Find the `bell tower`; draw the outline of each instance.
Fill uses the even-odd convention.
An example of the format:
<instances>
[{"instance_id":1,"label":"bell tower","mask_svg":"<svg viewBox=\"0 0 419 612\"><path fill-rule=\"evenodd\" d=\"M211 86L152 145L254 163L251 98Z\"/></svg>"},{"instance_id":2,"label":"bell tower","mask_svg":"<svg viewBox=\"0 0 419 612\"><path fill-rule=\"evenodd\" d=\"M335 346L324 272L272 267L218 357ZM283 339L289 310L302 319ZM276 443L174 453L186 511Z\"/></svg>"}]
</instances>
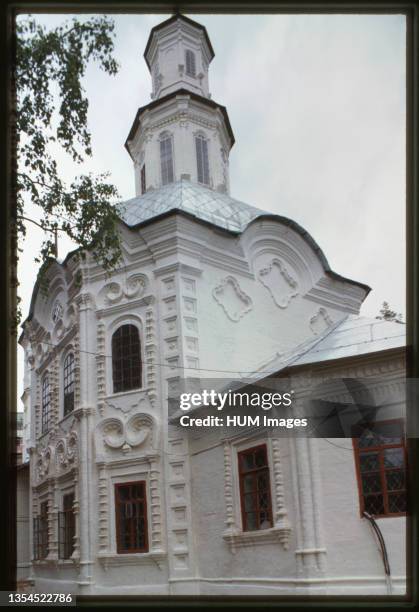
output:
<instances>
[{"instance_id":1,"label":"bell tower","mask_svg":"<svg viewBox=\"0 0 419 612\"><path fill-rule=\"evenodd\" d=\"M134 163L136 195L140 196L152 189L156 189L181 180L187 180L223 193L229 193L229 153L235 141L226 108L212 100L209 90L208 69L214 53L208 34L204 26L182 15L176 15L153 27L143 54L152 78L152 101L138 110L125 145Z\"/></svg>"},{"instance_id":2,"label":"bell tower","mask_svg":"<svg viewBox=\"0 0 419 612\"><path fill-rule=\"evenodd\" d=\"M214 56L214 52L205 27L183 16L175 16L170 19L156 26L151 30L147 45L144 53L144 57L152 77L152 99L158 99L178 89L183 88L210 99L208 79L208 67Z\"/></svg>"}]
</instances>

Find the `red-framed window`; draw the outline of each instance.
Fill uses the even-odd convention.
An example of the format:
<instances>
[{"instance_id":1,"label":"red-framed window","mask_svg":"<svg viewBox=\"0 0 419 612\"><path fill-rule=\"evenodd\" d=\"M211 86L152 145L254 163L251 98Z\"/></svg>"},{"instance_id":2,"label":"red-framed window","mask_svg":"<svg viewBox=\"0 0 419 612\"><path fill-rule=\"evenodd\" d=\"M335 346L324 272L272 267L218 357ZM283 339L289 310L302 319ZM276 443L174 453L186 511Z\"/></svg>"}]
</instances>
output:
<instances>
[{"instance_id":1,"label":"red-framed window","mask_svg":"<svg viewBox=\"0 0 419 612\"><path fill-rule=\"evenodd\" d=\"M137 481L134 482L115 484L116 533L117 539L117 550L118 554L131 553L148 552L147 500L146 499L146 481Z\"/></svg>"},{"instance_id":2,"label":"red-framed window","mask_svg":"<svg viewBox=\"0 0 419 612\"><path fill-rule=\"evenodd\" d=\"M406 474L407 459L405 442L404 425L402 420L390 420L353 427L353 442L360 500L360 512L362 517L364 510L375 517L396 516L405 515L407 507Z\"/></svg>"},{"instance_id":3,"label":"red-framed window","mask_svg":"<svg viewBox=\"0 0 419 612\"><path fill-rule=\"evenodd\" d=\"M63 496L63 510L58 514L59 524L59 559L68 559L72 556L74 549L75 525L75 517L73 505L74 505L74 493L69 493Z\"/></svg>"},{"instance_id":4,"label":"red-framed window","mask_svg":"<svg viewBox=\"0 0 419 612\"><path fill-rule=\"evenodd\" d=\"M126 391L133 389L140 388L142 384L142 374L141 351L139 333L137 327L131 324L126 324L118 328L112 336L112 358L113 380L113 387L114 393Z\"/></svg>"},{"instance_id":5,"label":"red-framed window","mask_svg":"<svg viewBox=\"0 0 419 612\"><path fill-rule=\"evenodd\" d=\"M273 526L272 519L272 510L269 467L267 452L267 446L263 444L245 450L238 453L238 460L240 492L241 508L243 531L251 531L271 528Z\"/></svg>"}]
</instances>

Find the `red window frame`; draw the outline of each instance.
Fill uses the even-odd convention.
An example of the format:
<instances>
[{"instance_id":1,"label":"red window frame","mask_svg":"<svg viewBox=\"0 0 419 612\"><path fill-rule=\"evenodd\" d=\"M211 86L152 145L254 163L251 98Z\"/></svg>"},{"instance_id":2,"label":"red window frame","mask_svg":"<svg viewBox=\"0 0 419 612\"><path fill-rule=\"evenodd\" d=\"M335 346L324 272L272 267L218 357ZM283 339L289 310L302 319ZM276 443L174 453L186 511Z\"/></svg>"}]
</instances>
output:
<instances>
[{"instance_id":1,"label":"red window frame","mask_svg":"<svg viewBox=\"0 0 419 612\"><path fill-rule=\"evenodd\" d=\"M273 528L271 490L270 479L270 473L267 448L266 443L242 450L238 454L238 462L240 495L240 500L243 531L256 531ZM264 465L249 468L244 465L246 457L255 456L263 450L264 455ZM267 497L267 509L261 509L259 493L266 493ZM258 478L262 474L266 476L266 487L262 490L259 489ZM256 526L253 530L249 524L248 518L247 514L255 514L256 522ZM267 519L270 523L269 527L261 527L261 516L264 512L267 516ZM246 511L246 497L251 496L253 510ZM245 479L250 480L253 484L251 491L245 491Z\"/></svg>"},{"instance_id":2,"label":"red window frame","mask_svg":"<svg viewBox=\"0 0 419 612\"><path fill-rule=\"evenodd\" d=\"M145 553L149 551L148 536L147 503L147 492L146 481L133 481L131 482L117 483L114 488L115 494L116 530L117 554L141 553ZM132 505L133 502L137 502L137 515L144 520L144 534L143 536L144 542L143 546L137 546L135 542L136 539L134 517L131 509L131 515L128 519L127 529L128 533L129 547L124 546L123 539L127 532L122 532L121 526L122 516L122 508L124 504L128 504ZM132 489L135 486L140 487L143 493L138 497L133 498ZM120 494L120 490L129 488L131 490L124 500ZM140 514L140 503L142 503L143 510Z\"/></svg>"},{"instance_id":3,"label":"red window frame","mask_svg":"<svg viewBox=\"0 0 419 612\"><path fill-rule=\"evenodd\" d=\"M400 425L400 433L401 443L396 443L382 444L360 447L359 445L360 429L353 428L353 436L355 432L358 436L352 438L354 453L361 517L366 509L365 497L369 496L382 496L384 513L373 514L374 518L381 518L403 516L407 515L407 511L391 512L389 506L389 495L404 494L406 498L405 502L407 505L407 456L405 440L404 423L403 419L390 419L370 424L366 424L364 429L369 428L373 429L391 423ZM392 466L385 466L385 451L398 448L402 449L403 457L403 464L400 468ZM380 485L380 490L368 493L364 493L362 477L366 475L373 475L379 473ZM388 489L387 482L387 473L397 471L404 472L404 487L399 489ZM369 453L378 455L378 468L370 470L361 470L361 457Z\"/></svg>"}]
</instances>

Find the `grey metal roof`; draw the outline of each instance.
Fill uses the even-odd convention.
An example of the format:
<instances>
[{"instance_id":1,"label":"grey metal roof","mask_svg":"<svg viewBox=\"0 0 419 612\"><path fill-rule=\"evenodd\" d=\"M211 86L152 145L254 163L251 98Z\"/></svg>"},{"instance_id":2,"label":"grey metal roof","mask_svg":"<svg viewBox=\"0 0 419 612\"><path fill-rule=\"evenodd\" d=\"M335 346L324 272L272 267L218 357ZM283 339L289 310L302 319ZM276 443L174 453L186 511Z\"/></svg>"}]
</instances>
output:
<instances>
[{"instance_id":1,"label":"grey metal roof","mask_svg":"<svg viewBox=\"0 0 419 612\"><path fill-rule=\"evenodd\" d=\"M314 346L305 352L292 362L292 367L313 363L350 357L392 349L404 347L406 343L406 329L404 324L354 315L349 315L344 321L337 326Z\"/></svg>"},{"instance_id":2,"label":"grey metal roof","mask_svg":"<svg viewBox=\"0 0 419 612\"><path fill-rule=\"evenodd\" d=\"M241 233L251 221L261 215L268 213L232 198L226 194L220 193L204 186L183 179L164 186L156 190L150 190L143 194L120 204L120 215L123 221L131 227L173 210L181 210L209 223L227 230Z\"/></svg>"}]
</instances>

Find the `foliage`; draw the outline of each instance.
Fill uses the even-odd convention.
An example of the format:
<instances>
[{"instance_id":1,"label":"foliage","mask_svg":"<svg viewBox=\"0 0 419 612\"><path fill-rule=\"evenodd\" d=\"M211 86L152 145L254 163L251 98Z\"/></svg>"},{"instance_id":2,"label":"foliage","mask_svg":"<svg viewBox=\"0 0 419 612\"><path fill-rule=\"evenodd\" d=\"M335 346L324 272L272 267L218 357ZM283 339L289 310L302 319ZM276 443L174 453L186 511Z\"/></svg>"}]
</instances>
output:
<instances>
[{"instance_id":1,"label":"foliage","mask_svg":"<svg viewBox=\"0 0 419 612\"><path fill-rule=\"evenodd\" d=\"M403 318L402 314L392 310L390 307L388 302L384 301L380 310L380 315L375 318L388 321L393 321L399 323L403 323Z\"/></svg>"},{"instance_id":2,"label":"foliage","mask_svg":"<svg viewBox=\"0 0 419 612\"><path fill-rule=\"evenodd\" d=\"M96 62L108 75L116 75L119 66L113 57L114 22L103 16L81 21L76 18L48 31L31 17L16 21L16 59L15 80L16 102L16 140L17 170L16 174L17 230L18 240L25 236L25 203L29 200L40 209L42 218L40 224L45 232L45 239L35 261L43 263L55 255L54 232L63 232L83 249L90 250L96 260L109 272L116 266L121 256L119 235L116 230L117 216L111 201L118 197L117 189L107 181L109 175L78 174L69 185L62 179L54 152L59 147L79 166L92 156L91 139L87 124L88 112L88 100L81 81L90 62Z\"/></svg>"}]
</instances>

